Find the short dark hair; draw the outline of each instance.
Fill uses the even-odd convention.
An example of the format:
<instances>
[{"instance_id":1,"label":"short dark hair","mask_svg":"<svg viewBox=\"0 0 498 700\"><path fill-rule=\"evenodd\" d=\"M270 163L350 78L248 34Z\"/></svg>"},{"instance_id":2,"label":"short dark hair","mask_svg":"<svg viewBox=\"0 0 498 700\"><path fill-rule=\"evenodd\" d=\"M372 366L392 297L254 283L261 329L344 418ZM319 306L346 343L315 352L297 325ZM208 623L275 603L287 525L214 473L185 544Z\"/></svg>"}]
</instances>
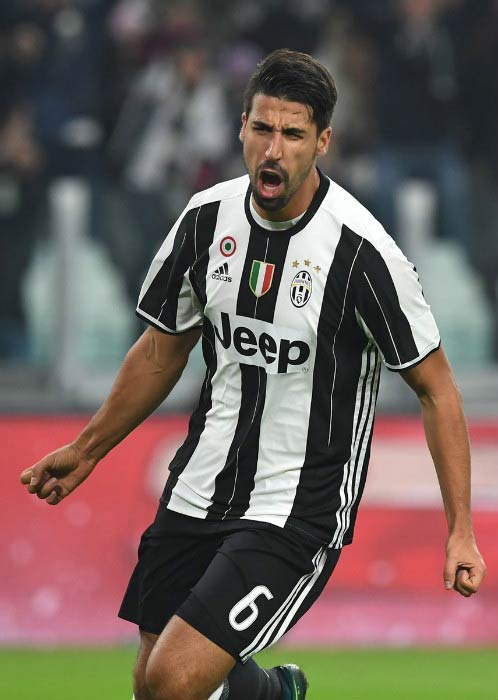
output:
<instances>
[{"instance_id":1,"label":"short dark hair","mask_svg":"<svg viewBox=\"0 0 498 700\"><path fill-rule=\"evenodd\" d=\"M318 134L329 126L337 99L337 92L334 81L328 70L318 61L307 54L287 49L277 49L259 62L255 71L250 78L243 96L243 107L247 117L251 111L254 97L258 94L301 103L310 107L312 121L316 122Z\"/></svg>"}]
</instances>

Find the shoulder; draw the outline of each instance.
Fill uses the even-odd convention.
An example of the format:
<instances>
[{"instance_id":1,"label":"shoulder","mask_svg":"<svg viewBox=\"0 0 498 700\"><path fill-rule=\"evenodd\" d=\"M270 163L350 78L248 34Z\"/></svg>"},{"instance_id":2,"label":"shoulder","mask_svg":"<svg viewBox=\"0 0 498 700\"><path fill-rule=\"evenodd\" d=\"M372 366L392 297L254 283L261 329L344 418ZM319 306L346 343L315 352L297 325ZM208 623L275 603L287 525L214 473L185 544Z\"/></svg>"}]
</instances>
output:
<instances>
[{"instance_id":1,"label":"shoulder","mask_svg":"<svg viewBox=\"0 0 498 700\"><path fill-rule=\"evenodd\" d=\"M344 232L343 226L347 228L346 234L358 238L365 251L373 248L385 258L405 257L395 242L382 225L367 208L363 205L350 193L334 181L330 180L330 186L322 205L323 210L334 219Z\"/></svg>"},{"instance_id":2,"label":"shoulder","mask_svg":"<svg viewBox=\"0 0 498 700\"><path fill-rule=\"evenodd\" d=\"M249 183L249 177L245 175L241 177L219 183L207 189L194 194L189 203L188 209L193 209L210 203L219 202L239 197L244 197L246 193Z\"/></svg>"},{"instance_id":3,"label":"shoulder","mask_svg":"<svg viewBox=\"0 0 498 700\"><path fill-rule=\"evenodd\" d=\"M330 186L322 205L323 209L331 216L342 226L344 225L354 233L370 242L376 247L383 247L393 241L382 225L365 206L360 203L354 196L334 181L330 179Z\"/></svg>"}]
</instances>

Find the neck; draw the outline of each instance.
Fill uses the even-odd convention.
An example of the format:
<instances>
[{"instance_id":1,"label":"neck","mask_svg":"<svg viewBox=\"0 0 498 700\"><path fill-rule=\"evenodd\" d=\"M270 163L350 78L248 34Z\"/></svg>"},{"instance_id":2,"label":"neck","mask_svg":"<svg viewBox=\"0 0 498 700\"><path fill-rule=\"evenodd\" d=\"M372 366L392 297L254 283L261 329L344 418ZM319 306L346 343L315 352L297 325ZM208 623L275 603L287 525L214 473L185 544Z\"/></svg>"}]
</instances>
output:
<instances>
[{"instance_id":1,"label":"neck","mask_svg":"<svg viewBox=\"0 0 498 700\"><path fill-rule=\"evenodd\" d=\"M305 212L309 207L320 185L320 177L316 166L313 166L305 179L286 205L282 209L275 211L269 211L260 207L252 196L252 203L257 213L264 219L275 222L286 221L297 218Z\"/></svg>"}]
</instances>

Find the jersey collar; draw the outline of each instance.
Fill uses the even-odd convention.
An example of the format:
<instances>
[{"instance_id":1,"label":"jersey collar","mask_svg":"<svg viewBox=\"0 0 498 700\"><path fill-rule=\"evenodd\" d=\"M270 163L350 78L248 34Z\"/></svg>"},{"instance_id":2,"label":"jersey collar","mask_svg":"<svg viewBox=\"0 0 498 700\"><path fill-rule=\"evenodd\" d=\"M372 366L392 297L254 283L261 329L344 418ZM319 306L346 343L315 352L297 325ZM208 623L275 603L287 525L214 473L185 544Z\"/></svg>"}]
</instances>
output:
<instances>
[{"instance_id":1,"label":"jersey collar","mask_svg":"<svg viewBox=\"0 0 498 700\"><path fill-rule=\"evenodd\" d=\"M296 224L284 230L279 231L277 235L293 235L303 229L311 220L319 208L328 191L330 184L330 180L317 168L320 179L320 184L313 198L309 207ZM250 204L252 193L252 188L249 183L245 198L245 213L248 221L252 229L257 231L266 235L271 234L275 232L261 226L253 217Z\"/></svg>"}]
</instances>

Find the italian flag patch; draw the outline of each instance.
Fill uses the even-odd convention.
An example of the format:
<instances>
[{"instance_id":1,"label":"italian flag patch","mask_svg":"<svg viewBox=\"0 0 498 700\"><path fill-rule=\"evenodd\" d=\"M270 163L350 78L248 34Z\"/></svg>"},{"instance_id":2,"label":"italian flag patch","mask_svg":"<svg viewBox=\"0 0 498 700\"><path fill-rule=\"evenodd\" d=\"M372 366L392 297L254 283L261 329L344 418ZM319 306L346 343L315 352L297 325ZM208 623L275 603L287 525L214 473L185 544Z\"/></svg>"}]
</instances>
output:
<instances>
[{"instance_id":1,"label":"italian flag patch","mask_svg":"<svg viewBox=\"0 0 498 700\"><path fill-rule=\"evenodd\" d=\"M272 282L275 265L253 259L249 283L250 288L256 297L261 297L270 289Z\"/></svg>"}]
</instances>

